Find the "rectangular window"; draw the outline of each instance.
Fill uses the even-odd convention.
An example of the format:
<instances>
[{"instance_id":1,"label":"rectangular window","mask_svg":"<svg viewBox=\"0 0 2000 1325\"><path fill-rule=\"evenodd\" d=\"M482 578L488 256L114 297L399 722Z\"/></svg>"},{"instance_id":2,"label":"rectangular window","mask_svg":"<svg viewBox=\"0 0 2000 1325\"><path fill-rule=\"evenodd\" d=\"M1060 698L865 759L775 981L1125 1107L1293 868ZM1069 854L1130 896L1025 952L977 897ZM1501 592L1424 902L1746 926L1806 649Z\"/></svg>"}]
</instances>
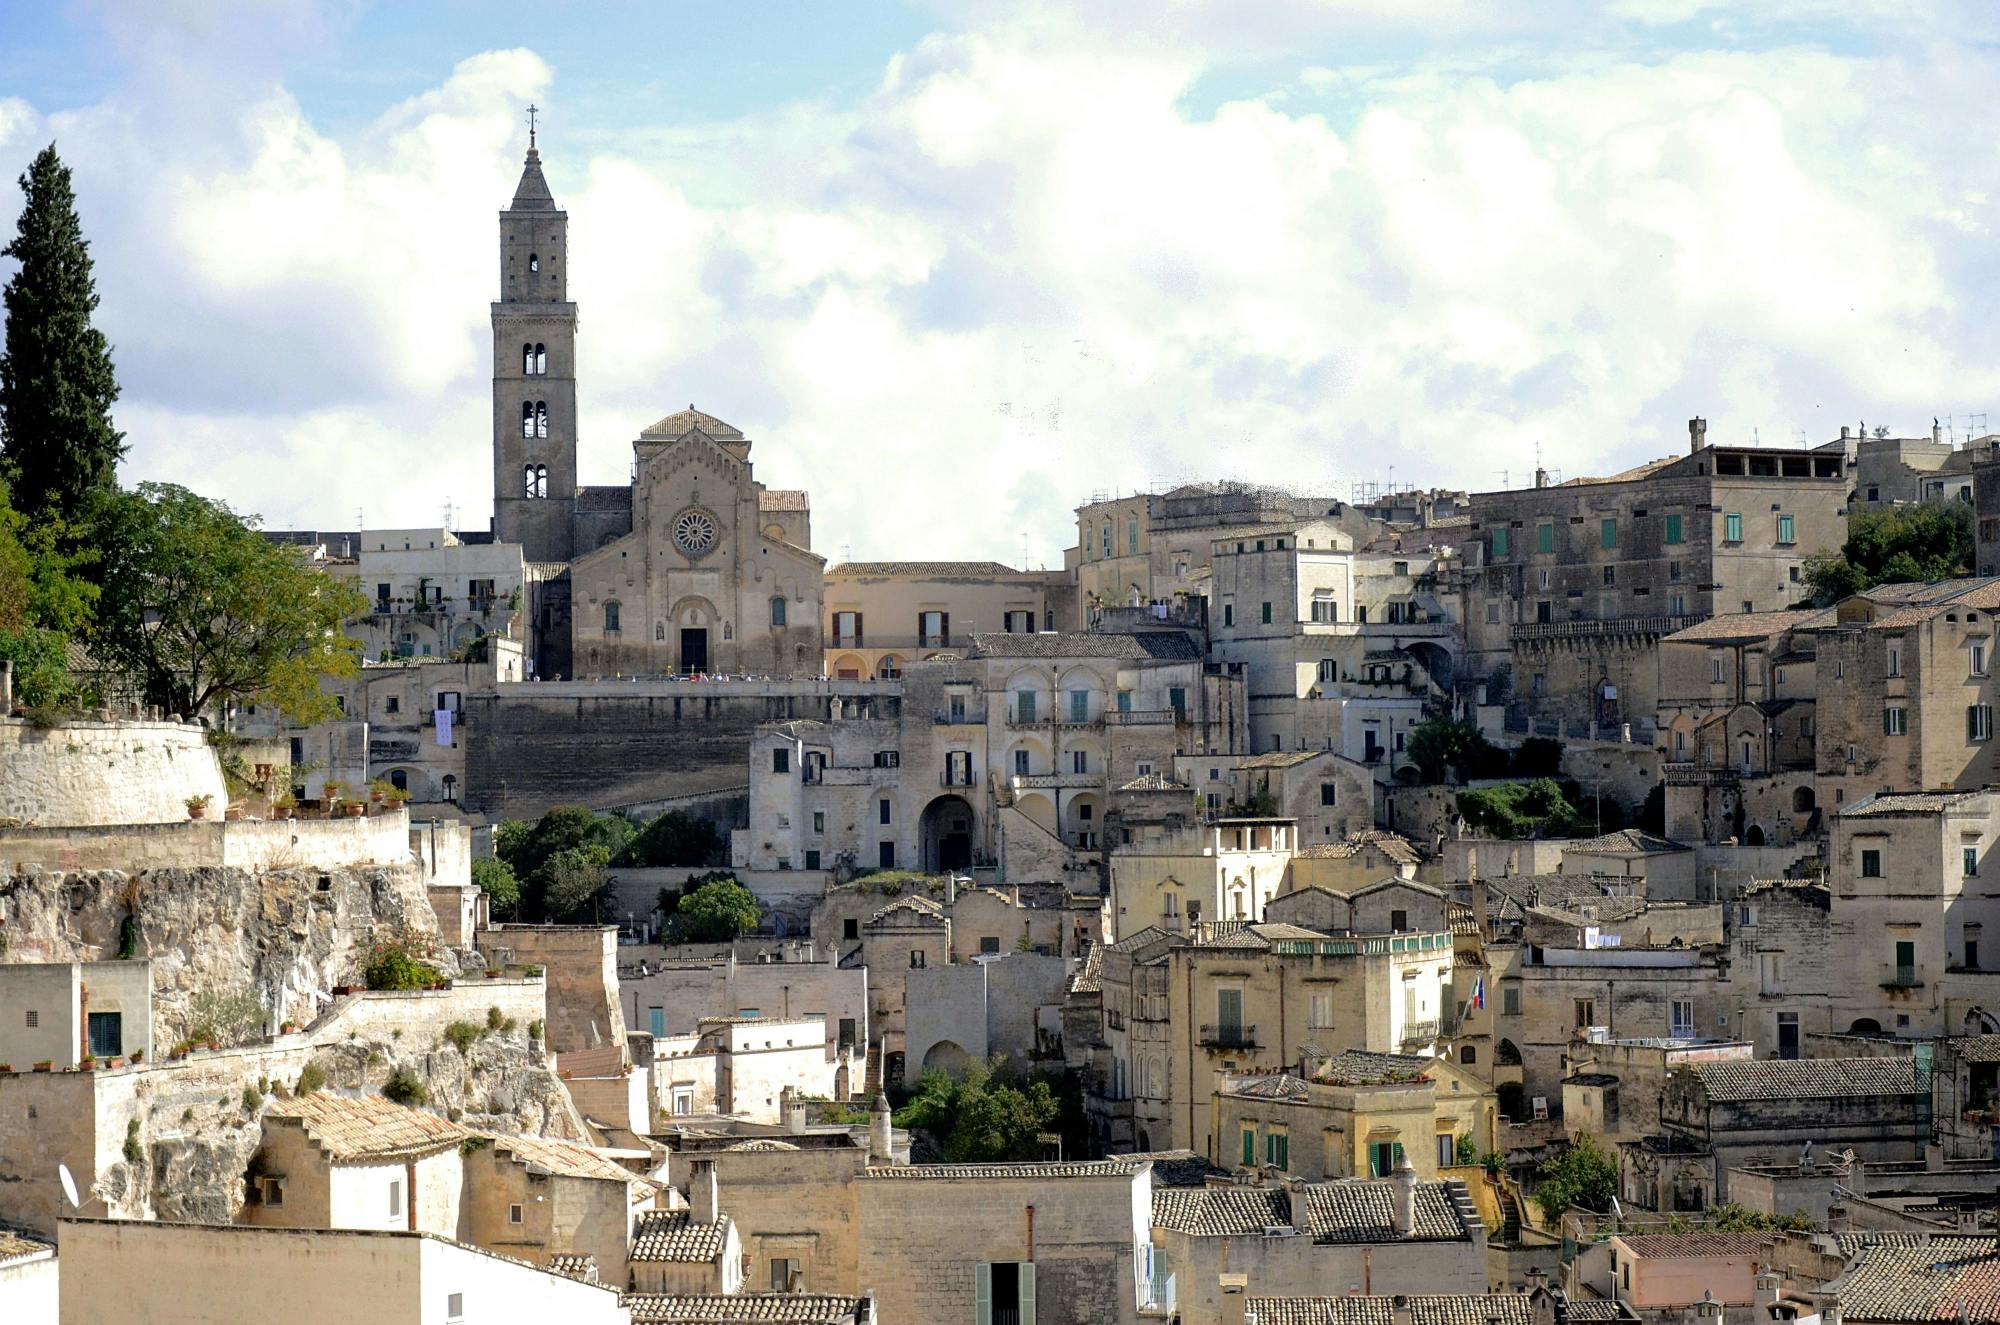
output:
<instances>
[{"instance_id":1,"label":"rectangular window","mask_svg":"<svg viewBox=\"0 0 2000 1325\"><path fill-rule=\"evenodd\" d=\"M1615 549L1618 545L1618 535L1617 522L1615 518L1605 518L1600 521L1600 532L1601 548L1606 549Z\"/></svg>"},{"instance_id":2,"label":"rectangular window","mask_svg":"<svg viewBox=\"0 0 2000 1325\"><path fill-rule=\"evenodd\" d=\"M1883 731L1886 736L1902 736L1906 734L1907 714L1906 708L1899 706L1892 706L1884 708L1883 719Z\"/></svg>"},{"instance_id":3,"label":"rectangular window","mask_svg":"<svg viewBox=\"0 0 2000 1325\"><path fill-rule=\"evenodd\" d=\"M1993 706L1989 704L1974 704L1967 708L1967 737L1969 741L1982 742L1989 740L1992 735Z\"/></svg>"},{"instance_id":4,"label":"rectangular window","mask_svg":"<svg viewBox=\"0 0 2000 1325\"><path fill-rule=\"evenodd\" d=\"M1860 851L1860 873L1863 878L1878 878L1882 876L1881 861L1881 852L1877 849L1870 848Z\"/></svg>"},{"instance_id":5,"label":"rectangular window","mask_svg":"<svg viewBox=\"0 0 2000 1325\"><path fill-rule=\"evenodd\" d=\"M1555 550L1554 525L1550 523L1542 523L1537 526L1537 551L1543 553L1550 553Z\"/></svg>"},{"instance_id":6,"label":"rectangular window","mask_svg":"<svg viewBox=\"0 0 2000 1325\"><path fill-rule=\"evenodd\" d=\"M772 751L772 771L776 774L786 774L789 770L789 750L785 748L777 748Z\"/></svg>"},{"instance_id":7,"label":"rectangular window","mask_svg":"<svg viewBox=\"0 0 2000 1325\"><path fill-rule=\"evenodd\" d=\"M1668 544L1679 544L1683 542L1682 523L1682 516L1678 514L1667 514L1664 518L1664 542Z\"/></svg>"},{"instance_id":8,"label":"rectangular window","mask_svg":"<svg viewBox=\"0 0 2000 1325\"><path fill-rule=\"evenodd\" d=\"M1794 516L1787 514L1780 514L1777 519L1777 542L1781 545L1790 545L1795 543L1794 524Z\"/></svg>"},{"instance_id":9,"label":"rectangular window","mask_svg":"<svg viewBox=\"0 0 2000 1325\"><path fill-rule=\"evenodd\" d=\"M1732 543L1742 542L1742 514L1733 512L1724 514L1724 541Z\"/></svg>"},{"instance_id":10,"label":"rectangular window","mask_svg":"<svg viewBox=\"0 0 2000 1325\"><path fill-rule=\"evenodd\" d=\"M1490 533L1490 557L1495 560L1506 558L1510 553L1510 530L1505 527L1496 527Z\"/></svg>"}]
</instances>

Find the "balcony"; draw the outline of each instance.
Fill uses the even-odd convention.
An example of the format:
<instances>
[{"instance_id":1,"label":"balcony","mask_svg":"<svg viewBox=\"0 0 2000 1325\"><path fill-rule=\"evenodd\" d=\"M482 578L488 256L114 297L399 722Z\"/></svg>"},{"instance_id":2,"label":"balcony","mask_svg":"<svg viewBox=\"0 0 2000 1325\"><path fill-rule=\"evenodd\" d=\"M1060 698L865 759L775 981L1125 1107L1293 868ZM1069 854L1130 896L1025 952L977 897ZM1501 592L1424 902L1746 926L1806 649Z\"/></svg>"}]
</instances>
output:
<instances>
[{"instance_id":1,"label":"balcony","mask_svg":"<svg viewBox=\"0 0 2000 1325\"><path fill-rule=\"evenodd\" d=\"M1185 721L1185 709L1164 708L1160 709L1126 710L1110 710L1103 715L1103 720L1106 724L1115 726L1170 725Z\"/></svg>"},{"instance_id":2,"label":"balcony","mask_svg":"<svg viewBox=\"0 0 2000 1325\"><path fill-rule=\"evenodd\" d=\"M1657 637L1675 633L1704 619L1690 614L1646 617L1624 617L1606 620L1578 620L1559 622L1538 622L1515 625L1509 630L1512 641L1628 636Z\"/></svg>"},{"instance_id":3,"label":"balcony","mask_svg":"<svg viewBox=\"0 0 2000 1325\"><path fill-rule=\"evenodd\" d=\"M1438 1019L1406 1023L1401 1039L1402 1046L1426 1045L1435 1041L1439 1036L1441 1027Z\"/></svg>"},{"instance_id":4,"label":"balcony","mask_svg":"<svg viewBox=\"0 0 2000 1325\"><path fill-rule=\"evenodd\" d=\"M1211 1025L1205 1024L1199 1028L1198 1041L1203 1048L1214 1050L1254 1049L1259 1047L1255 1026L1238 1024Z\"/></svg>"}]
</instances>

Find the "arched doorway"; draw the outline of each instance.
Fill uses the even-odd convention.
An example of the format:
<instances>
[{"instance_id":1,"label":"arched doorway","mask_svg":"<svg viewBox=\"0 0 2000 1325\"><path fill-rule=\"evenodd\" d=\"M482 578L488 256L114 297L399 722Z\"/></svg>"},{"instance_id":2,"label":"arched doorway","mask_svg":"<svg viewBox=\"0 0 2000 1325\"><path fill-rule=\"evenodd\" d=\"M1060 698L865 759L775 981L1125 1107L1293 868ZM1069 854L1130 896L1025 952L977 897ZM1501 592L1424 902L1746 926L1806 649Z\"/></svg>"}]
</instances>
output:
<instances>
[{"instance_id":1,"label":"arched doorway","mask_svg":"<svg viewBox=\"0 0 2000 1325\"><path fill-rule=\"evenodd\" d=\"M943 795L933 800L923 811L920 820L920 835L923 867L927 872L936 873L967 870L972 865L974 817L972 806L959 795Z\"/></svg>"}]
</instances>

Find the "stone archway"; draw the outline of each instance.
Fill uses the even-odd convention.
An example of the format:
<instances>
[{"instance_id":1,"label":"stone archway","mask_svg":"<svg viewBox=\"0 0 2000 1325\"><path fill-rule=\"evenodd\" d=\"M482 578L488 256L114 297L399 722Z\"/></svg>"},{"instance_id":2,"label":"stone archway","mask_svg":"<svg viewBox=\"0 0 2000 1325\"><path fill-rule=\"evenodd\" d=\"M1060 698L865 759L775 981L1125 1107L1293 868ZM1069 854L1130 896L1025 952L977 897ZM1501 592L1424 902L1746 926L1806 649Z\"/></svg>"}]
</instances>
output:
<instances>
[{"instance_id":1,"label":"stone archway","mask_svg":"<svg viewBox=\"0 0 2000 1325\"><path fill-rule=\"evenodd\" d=\"M975 818L972 806L961 796L950 794L934 798L923 811L920 820L920 845L923 869L931 874L968 870L972 866Z\"/></svg>"}]
</instances>

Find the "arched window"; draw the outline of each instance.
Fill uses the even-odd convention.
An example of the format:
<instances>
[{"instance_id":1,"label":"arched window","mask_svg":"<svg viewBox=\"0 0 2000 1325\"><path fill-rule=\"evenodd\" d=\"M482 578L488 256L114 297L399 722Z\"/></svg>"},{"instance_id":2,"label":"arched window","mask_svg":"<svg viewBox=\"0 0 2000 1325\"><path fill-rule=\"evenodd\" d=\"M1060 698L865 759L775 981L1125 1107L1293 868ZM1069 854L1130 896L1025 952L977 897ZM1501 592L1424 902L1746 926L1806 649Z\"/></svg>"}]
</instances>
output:
<instances>
[{"instance_id":1,"label":"arched window","mask_svg":"<svg viewBox=\"0 0 2000 1325\"><path fill-rule=\"evenodd\" d=\"M533 352L534 360L533 373L537 375L545 375L547 370L546 361L546 349L544 343L535 343Z\"/></svg>"},{"instance_id":2,"label":"arched window","mask_svg":"<svg viewBox=\"0 0 2000 1325\"><path fill-rule=\"evenodd\" d=\"M531 272L537 272L540 270L539 255L531 253L528 260L528 267Z\"/></svg>"},{"instance_id":3,"label":"arched window","mask_svg":"<svg viewBox=\"0 0 2000 1325\"><path fill-rule=\"evenodd\" d=\"M529 464L524 466L524 497L531 499L547 498L547 466L543 464Z\"/></svg>"},{"instance_id":4,"label":"arched window","mask_svg":"<svg viewBox=\"0 0 2000 1325\"><path fill-rule=\"evenodd\" d=\"M781 596L773 596L770 600L770 623L773 628L784 628L787 624L787 600Z\"/></svg>"},{"instance_id":5,"label":"arched window","mask_svg":"<svg viewBox=\"0 0 2000 1325\"><path fill-rule=\"evenodd\" d=\"M605 604L603 610L603 628L606 633L620 632L620 604L614 600Z\"/></svg>"},{"instance_id":6,"label":"arched window","mask_svg":"<svg viewBox=\"0 0 2000 1325\"><path fill-rule=\"evenodd\" d=\"M547 405L545 401L536 401L535 405L534 422L534 436L538 438L547 438L549 434L549 429Z\"/></svg>"},{"instance_id":7,"label":"arched window","mask_svg":"<svg viewBox=\"0 0 2000 1325\"><path fill-rule=\"evenodd\" d=\"M531 438L535 435L534 430L534 403L530 401L524 401L522 405L521 436L525 438Z\"/></svg>"}]
</instances>

